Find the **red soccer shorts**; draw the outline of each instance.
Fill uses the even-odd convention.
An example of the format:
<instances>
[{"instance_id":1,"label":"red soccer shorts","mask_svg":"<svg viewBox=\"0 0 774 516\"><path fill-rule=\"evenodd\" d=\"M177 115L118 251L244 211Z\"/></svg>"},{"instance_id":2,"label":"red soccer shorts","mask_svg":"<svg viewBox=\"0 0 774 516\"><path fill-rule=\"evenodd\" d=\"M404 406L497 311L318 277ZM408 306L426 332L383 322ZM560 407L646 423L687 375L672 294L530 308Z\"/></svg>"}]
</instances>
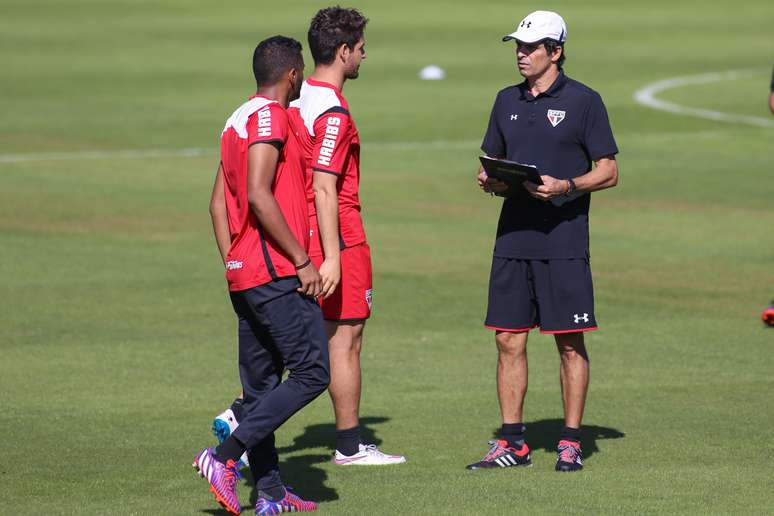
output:
<instances>
[{"instance_id":1,"label":"red soccer shorts","mask_svg":"<svg viewBox=\"0 0 774 516\"><path fill-rule=\"evenodd\" d=\"M321 301L322 312L325 320L336 321L355 321L368 319L371 313L372 297L372 269L370 249L367 243L363 243L350 247L341 250L341 280L337 288L330 297ZM315 266L319 268L323 260L322 256L317 253L310 256Z\"/></svg>"}]
</instances>

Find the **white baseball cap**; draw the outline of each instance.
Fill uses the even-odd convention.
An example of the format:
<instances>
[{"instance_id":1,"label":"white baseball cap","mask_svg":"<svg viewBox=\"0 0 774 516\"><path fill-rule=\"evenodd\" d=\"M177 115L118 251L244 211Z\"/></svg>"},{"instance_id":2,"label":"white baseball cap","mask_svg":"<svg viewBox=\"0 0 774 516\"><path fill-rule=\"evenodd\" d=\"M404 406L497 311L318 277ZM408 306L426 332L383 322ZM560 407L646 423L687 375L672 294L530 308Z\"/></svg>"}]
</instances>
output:
<instances>
[{"instance_id":1,"label":"white baseball cap","mask_svg":"<svg viewBox=\"0 0 774 516\"><path fill-rule=\"evenodd\" d=\"M567 38L567 28L563 19L558 13L550 11L535 11L526 16L520 23L514 32L503 37L503 42L514 39L526 43L534 43L546 39L552 39L561 42L565 42Z\"/></svg>"}]
</instances>

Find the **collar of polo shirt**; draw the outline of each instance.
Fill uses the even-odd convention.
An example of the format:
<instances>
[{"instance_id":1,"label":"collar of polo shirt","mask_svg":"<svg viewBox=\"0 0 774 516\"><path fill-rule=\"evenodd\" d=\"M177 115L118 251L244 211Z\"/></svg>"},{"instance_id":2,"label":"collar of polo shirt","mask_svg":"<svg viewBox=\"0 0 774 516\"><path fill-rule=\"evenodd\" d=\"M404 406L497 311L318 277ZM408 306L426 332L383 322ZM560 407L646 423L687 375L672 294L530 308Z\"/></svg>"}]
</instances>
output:
<instances>
[{"instance_id":1,"label":"collar of polo shirt","mask_svg":"<svg viewBox=\"0 0 774 516\"><path fill-rule=\"evenodd\" d=\"M525 99L528 101L532 101L541 96L546 96L558 98L562 89L567 81L566 75L565 75L563 70L559 70L559 74L549 89L539 94L538 97L534 97L530 92L526 81L522 82L519 86L521 97L521 99Z\"/></svg>"}]
</instances>

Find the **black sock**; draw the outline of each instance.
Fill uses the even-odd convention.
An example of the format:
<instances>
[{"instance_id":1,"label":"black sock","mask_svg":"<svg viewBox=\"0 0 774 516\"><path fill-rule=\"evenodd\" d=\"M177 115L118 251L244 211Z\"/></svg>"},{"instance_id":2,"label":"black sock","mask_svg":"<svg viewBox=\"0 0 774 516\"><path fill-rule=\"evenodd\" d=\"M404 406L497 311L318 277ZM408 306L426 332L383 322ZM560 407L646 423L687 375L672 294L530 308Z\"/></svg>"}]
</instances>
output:
<instances>
[{"instance_id":1,"label":"black sock","mask_svg":"<svg viewBox=\"0 0 774 516\"><path fill-rule=\"evenodd\" d=\"M285 489L283 485L279 485L270 488L260 489L257 496L261 497L266 498L272 501L277 501L282 499L285 495Z\"/></svg>"},{"instance_id":2,"label":"black sock","mask_svg":"<svg viewBox=\"0 0 774 516\"><path fill-rule=\"evenodd\" d=\"M237 423L241 421L243 413L243 398L238 398L231 404L230 408L233 413Z\"/></svg>"},{"instance_id":3,"label":"black sock","mask_svg":"<svg viewBox=\"0 0 774 516\"><path fill-rule=\"evenodd\" d=\"M503 424L501 428L501 437L508 442L508 446L518 449L524 445L524 435L526 428L523 423L513 423L511 424Z\"/></svg>"},{"instance_id":4,"label":"black sock","mask_svg":"<svg viewBox=\"0 0 774 516\"><path fill-rule=\"evenodd\" d=\"M347 456L355 455L359 451L360 437L359 425L349 429L336 430L336 450Z\"/></svg>"},{"instance_id":5,"label":"black sock","mask_svg":"<svg viewBox=\"0 0 774 516\"><path fill-rule=\"evenodd\" d=\"M580 443L581 439L581 432L580 428L573 428L565 426L562 431L560 439L573 442Z\"/></svg>"},{"instance_id":6,"label":"black sock","mask_svg":"<svg viewBox=\"0 0 774 516\"><path fill-rule=\"evenodd\" d=\"M245 451L246 449L239 441L232 436L229 436L223 443L216 447L214 455L216 459L225 464L229 460L237 461Z\"/></svg>"}]
</instances>

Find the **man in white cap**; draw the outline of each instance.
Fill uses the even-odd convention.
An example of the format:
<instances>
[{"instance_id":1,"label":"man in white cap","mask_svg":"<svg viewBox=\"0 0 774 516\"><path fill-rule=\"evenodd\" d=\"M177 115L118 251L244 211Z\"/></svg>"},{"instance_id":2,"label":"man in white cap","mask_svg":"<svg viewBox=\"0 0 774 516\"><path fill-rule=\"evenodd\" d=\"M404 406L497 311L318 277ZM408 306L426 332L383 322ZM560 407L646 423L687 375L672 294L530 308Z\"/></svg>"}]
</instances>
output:
<instances>
[{"instance_id":1,"label":"man in white cap","mask_svg":"<svg viewBox=\"0 0 774 516\"><path fill-rule=\"evenodd\" d=\"M617 185L618 174L615 157L618 151L602 100L595 91L565 76L563 69L567 29L563 19L555 12L535 11L522 20L515 31L502 39L515 41L518 70L525 80L498 92L481 149L489 156L539 167L542 185L527 182L510 187L479 170L478 183L484 192L506 197L500 214L489 285L489 299L485 327L494 330L498 350L497 385L502 421L500 438L490 442L492 448L482 460L468 466L468 470L531 465L531 458L523 422L523 404L527 388L527 337L530 330L539 327L542 333L553 334L560 357L560 380L564 410L564 425L558 444L557 471L576 471L582 469L581 425L589 378L589 363L583 333L597 328L588 247L588 215L591 192Z\"/></svg>"}]
</instances>

